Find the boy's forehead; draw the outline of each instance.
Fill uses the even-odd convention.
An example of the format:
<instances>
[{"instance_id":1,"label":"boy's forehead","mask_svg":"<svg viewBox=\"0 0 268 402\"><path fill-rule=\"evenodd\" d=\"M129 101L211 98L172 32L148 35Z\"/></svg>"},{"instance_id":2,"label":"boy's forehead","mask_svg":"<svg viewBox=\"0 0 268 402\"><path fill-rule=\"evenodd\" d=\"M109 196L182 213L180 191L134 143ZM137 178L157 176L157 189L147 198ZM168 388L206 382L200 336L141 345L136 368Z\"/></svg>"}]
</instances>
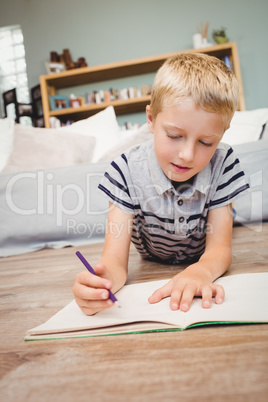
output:
<instances>
[{"instance_id":1,"label":"boy's forehead","mask_svg":"<svg viewBox=\"0 0 268 402\"><path fill-rule=\"evenodd\" d=\"M218 113L212 112L207 111L200 106L195 104L192 100L188 99L188 100L163 109L156 117L156 120L163 126L168 129L171 129L183 131L187 131L191 130L196 131L201 131L205 134L212 137L213 135L215 138L215 132L224 131L224 124L222 116Z\"/></svg>"},{"instance_id":2,"label":"boy's forehead","mask_svg":"<svg viewBox=\"0 0 268 402\"><path fill-rule=\"evenodd\" d=\"M187 131L187 130L181 127L171 123L164 123L164 128L169 129L171 129L175 131L175 132L182 133L186 133ZM202 133L203 136L209 138L217 138L222 135L222 133L218 133L214 131L213 132L207 131L206 131Z\"/></svg>"},{"instance_id":3,"label":"boy's forehead","mask_svg":"<svg viewBox=\"0 0 268 402\"><path fill-rule=\"evenodd\" d=\"M188 121L176 120L162 118L159 122L165 130L171 130L175 133L181 134L185 134L194 133L208 138L215 139L222 136L224 132L222 119L220 118L206 124L207 125L200 124L196 124Z\"/></svg>"}]
</instances>

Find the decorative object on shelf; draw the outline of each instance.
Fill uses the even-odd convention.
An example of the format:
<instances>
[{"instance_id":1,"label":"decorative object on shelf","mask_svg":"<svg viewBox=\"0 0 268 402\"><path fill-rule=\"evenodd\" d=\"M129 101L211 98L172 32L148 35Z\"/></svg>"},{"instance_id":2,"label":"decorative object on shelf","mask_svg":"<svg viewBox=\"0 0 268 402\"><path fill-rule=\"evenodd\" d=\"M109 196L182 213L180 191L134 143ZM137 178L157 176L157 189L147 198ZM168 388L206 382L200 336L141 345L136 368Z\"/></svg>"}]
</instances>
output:
<instances>
[{"instance_id":1,"label":"decorative object on shelf","mask_svg":"<svg viewBox=\"0 0 268 402\"><path fill-rule=\"evenodd\" d=\"M198 33L194 34L193 37L193 46L195 49L199 48L203 48L207 47L212 46L212 43L209 43L207 39L209 23L207 21L205 24L201 23L198 28Z\"/></svg>"},{"instance_id":2,"label":"decorative object on shelf","mask_svg":"<svg viewBox=\"0 0 268 402\"><path fill-rule=\"evenodd\" d=\"M152 85L143 85L141 88L141 96L144 96L151 95L152 89Z\"/></svg>"},{"instance_id":3,"label":"decorative object on shelf","mask_svg":"<svg viewBox=\"0 0 268 402\"><path fill-rule=\"evenodd\" d=\"M70 107L75 108L79 108L81 105L81 101L77 98L75 99L71 99L69 100L70 104Z\"/></svg>"},{"instance_id":4,"label":"decorative object on shelf","mask_svg":"<svg viewBox=\"0 0 268 402\"><path fill-rule=\"evenodd\" d=\"M54 116L52 116L49 118L50 122L50 128L58 128L68 126L74 123L74 120L68 120L65 122L60 122L62 121Z\"/></svg>"},{"instance_id":5,"label":"decorative object on shelf","mask_svg":"<svg viewBox=\"0 0 268 402\"><path fill-rule=\"evenodd\" d=\"M50 123L50 128L57 128L61 127L61 121L57 118L55 116L51 116L49 119Z\"/></svg>"},{"instance_id":6,"label":"decorative object on shelf","mask_svg":"<svg viewBox=\"0 0 268 402\"><path fill-rule=\"evenodd\" d=\"M76 63L76 68L87 67L87 63L85 58L83 57L79 57Z\"/></svg>"},{"instance_id":7,"label":"decorative object on shelf","mask_svg":"<svg viewBox=\"0 0 268 402\"><path fill-rule=\"evenodd\" d=\"M221 44L229 42L229 39L226 34L226 28L222 27L218 30L213 30L212 32L212 36L215 41L217 44Z\"/></svg>"},{"instance_id":8,"label":"decorative object on shelf","mask_svg":"<svg viewBox=\"0 0 268 402\"><path fill-rule=\"evenodd\" d=\"M64 58L62 53L60 56L57 52L54 51L51 51L50 54L50 62L59 63L63 63L65 64Z\"/></svg>"},{"instance_id":9,"label":"decorative object on shelf","mask_svg":"<svg viewBox=\"0 0 268 402\"><path fill-rule=\"evenodd\" d=\"M66 70L65 64L64 63L54 62L46 62L46 67L48 75L49 74L59 73Z\"/></svg>"},{"instance_id":10,"label":"decorative object on shelf","mask_svg":"<svg viewBox=\"0 0 268 402\"><path fill-rule=\"evenodd\" d=\"M225 56L221 58L221 59L232 72L234 72L234 68L232 60L228 55Z\"/></svg>"},{"instance_id":11,"label":"decorative object on shelf","mask_svg":"<svg viewBox=\"0 0 268 402\"><path fill-rule=\"evenodd\" d=\"M81 96L77 96L73 94L71 94L69 98L70 106L70 107L74 108L78 108L85 105L85 97Z\"/></svg>"},{"instance_id":12,"label":"decorative object on shelf","mask_svg":"<svg viewBox=\"0 0 268 402\"><path fill-rule=\"evenodd\" d=\"M151 95L152 85L144 85L140 88L134 87L125 88L118 90L114 88L110 88L109 90L104 90L94 91L90 93L86 93L84 99L86 101L81 103L81 106L86 103L89 104L95 104L108 103L112 101L119 100L127 100L132 99L139 98L143 96Z\"/></svg>"},{"instance_id":13,"label":"decorative object on shelf","mask_svg":"<svg viewBox=\"0 0 268 402\"><path fill-rule=\"evenodd\" d=\"M202 47L202 35L199 33L195 33L193 36L193 45L194 49L197 49Z\"/></svg>"},{"instance_id":14,"label":"decorative object on shelf","mask_svg":"<svg viewBox=\"0 0 268 402\"><path fill-rule=\"evenodd\" d=\"M201 25L200 23L199 33L201 33L202 37L202 46L200 47L204 47L206 46L208 42L207 41L207 36L209 23L207 21L204 26L203 22Z\"/></svg>"},{"instance_id":15,"label":"decorative object on shelf","mask_svg":"<svg viewBox=\"0 0 268 402\"><path fill-rule=\"evenodd\" d=\"M76 63L72 59L69 49L63 49L63 53L59 54L55 51L51 51L50 54L50 63L47 63L48 65L53 63L54 64L62 64L65 66L64 70L58 71L56 72L60 72L65 70L66 69L68 70L76 68L87 67L87 63L85 58L83 57L79 57ZM48 73L50 73L49 70Z\"/></svg>"},{"instance_id":16,"label":"decorative object on shelf","mask_svg":"<svg viewBox=\"0 0 268 402\"><path fill-rule=\"evenodd\" d=\"M66 67L67 70L72 69L76 67L75 62L73 62L69 49L63 49L63 57Z\"/></svg>"},{"instance_id":17,"label":"decorative object on shelf","mask_svg":"<svg viewBox=\"0 0 268 402\"><path fill-rule=\"evenodd\" d=\"M135 130L139 129L140 125L138 123L134 123L134 124L131 122L125 122L123 126L120 127L120 130L123 131L131 130Z\"/></svg>"},{"instance_id":18,"label":"decorative object on shelf","mask_svg":"<svg viewBox=\"0 0 268 402\"><path fill-rule=\"evenodd\" d=\"M65 96L61 96L57 95L55 96L51 96L49 97L50 105L50 109L53 110L59 110L63 109L68 108L70 107L70 103L68 98Z\"/></svg>"},{"instance_id":19,"label":"decorative object on shelf","mask_svg":"<svg viewBox=\"0 0 268 402\"><path fill-rule=\"evenodd\" d=\"M84 106L85 104L85 97L83 96L79 96L77 97L80 102L80 106Z\"/></svg>"},{"instance_id":20,"label":"decorative object on shelf","mask_svg":"<svg viewBox=\"0 0 268 402\"><path fill-rule=\"evenodd\" d=\"M31 103L18 103L18 106L19 116L27 116L32 118L33 116L33 108Z\"/></svg>"},{"instance_id":21,"label":"decorative object on shelf","mask_svg":"<svg viewBox=\"0 0 268 402\"><path fill-rule=\"evenodd\" d=\"M24 120L24 124L29 125L29 124L33 124L33 117L34 119L33 111L33 107L32 103L24 103L18 102L17 97L16 88L7 91L3 93L4 118L5 117L10 117L15 119L16 123L22 123L22 122L21 118L28 117L29 119Z\"/></svg>"},{"instance_id":22,"label":"decorative object on shelf","mask_svg":"<svg viewBox=\"0 0 268 402\"><path fill-rule=\"evenodd\" d=\"M4 117L13 117L15 116L17 124L18 123L19 123L18 100L17 102L16 88L14 88L3 93L3 99L4 113Z\"/></svg>"},{"instance_id":23,"label":"decorative object on shelf","mask_svg":"<svg viewBox=\"0 0 268 402\"><path fill-rule=\"evenodd\" d=\"M31 96L33 111L33 125L36 127L44 127L43 109L42 104L41 93L40 84L37 85L31 88Z\"/></svg>"}]
</instances>

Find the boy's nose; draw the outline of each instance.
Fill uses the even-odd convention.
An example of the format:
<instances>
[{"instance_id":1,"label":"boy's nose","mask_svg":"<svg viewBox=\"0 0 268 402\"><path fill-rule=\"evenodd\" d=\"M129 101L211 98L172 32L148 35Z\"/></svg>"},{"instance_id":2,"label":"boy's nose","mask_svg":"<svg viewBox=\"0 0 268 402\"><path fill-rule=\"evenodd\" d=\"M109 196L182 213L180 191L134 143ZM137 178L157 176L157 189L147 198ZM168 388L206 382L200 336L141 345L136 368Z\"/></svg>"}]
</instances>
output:
<instances>
[{"instance_id":1,"label":"boy's nose","mask_svg":"<svg viewBox=\"0 0 268 402\"><path fill-rule=\"evenodd\" d=\"M193 161L194 157L194 146L190 144L185 144L180 148L179 153L179 158L184 161L189 163L189 162Z\"/></svg>"}]
</instances>

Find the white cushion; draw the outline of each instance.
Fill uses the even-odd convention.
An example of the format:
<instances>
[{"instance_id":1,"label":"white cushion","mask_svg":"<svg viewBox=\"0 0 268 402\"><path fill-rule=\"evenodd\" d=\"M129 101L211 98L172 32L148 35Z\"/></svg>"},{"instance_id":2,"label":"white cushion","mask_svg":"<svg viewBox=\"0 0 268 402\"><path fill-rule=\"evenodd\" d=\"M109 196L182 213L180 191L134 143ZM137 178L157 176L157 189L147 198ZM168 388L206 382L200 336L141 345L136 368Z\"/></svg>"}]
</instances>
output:
<instances>
[{"instance_id":1,"label":"white cushion","mask_svg":"<svg viewBox=\"0 0 268 402\"><path fill-rule=\"evenodd\" d=\"M12 149L13 143L13 142L14 120L10 118L3 118L5 119L0 119L0 171L4 168L6 164Z\"/></svg>"},{"instance_id":2,"label":"white cushion","mask_svg":"<svg viewBox=\"0 0 268 402\"><path fill-rule=\"evenodd\" d=\"M107 167L107 163L101 164L84 163L71 166L67 166L39 171L15 173L2 173L0 183L0 257L14 255L31 252L45 248L57 248L93 244L103 242L105 234L108 209L108 199L102 192L98 191L98 184Z\"/></svg>"},{"instance_id":3,"label":"white cushion","mask_svg":"<svg viewBox=\"0 0 268 402\"><path fill-rule=\"evenodd\" d=\"M268 221L268 144L268 140L262 140L260 141L256 141L249 143L235 145L233 148L236 155L239 159L242 167L249 182L250 186L249 192L247 192L234 202L233 206L236 212L235 219L235 223L246 225L252 222Z\"/></svg>"},{"instance_id":4,"label":"white cushion","mask_svg":"<svg viewBox=\"0 0 268 402\"><path fill-rule=\"evenodd\" d=\"M246 143L259 140L261 136L263 129L264 125L268 122L268 108L263 108L261 109L257 109L250 111L237 111L234 115L229 128L225 133L221 141L232 145Z\"/></svg>"},{"instance_id":5,"label":"white cushion","mask_svg":"<svg viewBox=\"0 0 268 402\"><path fill-rule=\"evenodd\" d=\"M139 144L143 143L151 139L152 135L150 131L147 122L139 128L134 130L129 130L121 131L120 135L120 139L115 146L110 149L99 158L98 162L110 161L114 159L124 153L127 149Z\"/></svg>"},{"instance_id":6,"label":"white cushion","mask_svg":"<svg viewBox=\"0 0 268 402\"><path fill-rule=\"evenodd\" d=\"M38 128L16 124L14 130L14 137L13 148L3 172L17 172L27 170L33 170L51 168L73 165L91 161L94 149L95 141L94 137L71 133L64 131L59 132L57 129L52 129Z\"/></svg>"},{"instance_id":7,"label":"white cushion","mask_svg":"<svg viewBox=\"0 0 268 402\"><path fill-rule=\"evenodd\" d=\"M104 154L118 142L120 137L120 132L118 124L113 106L110 106L102 111L86 119L81 120L76 122L69 126L62 127L57 129L58 131L62 130L92 136L96 138L96 142L94 151L92 159L92 162L97 162L100 158L102 154Z\"/></svg>"}]
</instances>

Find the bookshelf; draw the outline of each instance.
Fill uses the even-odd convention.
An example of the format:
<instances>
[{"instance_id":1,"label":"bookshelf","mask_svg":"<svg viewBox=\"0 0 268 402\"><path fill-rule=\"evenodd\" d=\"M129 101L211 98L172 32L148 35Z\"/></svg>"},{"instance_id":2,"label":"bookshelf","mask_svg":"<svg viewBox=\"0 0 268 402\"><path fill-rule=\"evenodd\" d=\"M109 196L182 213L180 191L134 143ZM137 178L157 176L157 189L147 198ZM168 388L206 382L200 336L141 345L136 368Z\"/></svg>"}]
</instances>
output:
<instances>
[{"instance_id":1,"label":"bookshelf","mask_svg":"<svg viewBox=\"0 0 268 402\"><path fill-rule=\"evenodd\" d=\"M50 128L49 117L54 116L64 121L69 119L75 121L86 118L104 109L110 105L114 106L116 114L124 114L141 111L145 111L146 105L150 103L150 95L124 100L114 100L110 102L105 102L97 104L86 104L78 108L66 108L58 110L50 110L49 96L57 95L57 89L65 88L97 82L104 82L103 86L105 87L105 81L156 72L166 59L184 51L180 51L153 56L106 64L102 65L69 70L59 73L40 76L40 82L43 108L45 127ZM228 56L232 63L233 69L239 84L240 94L238 110L245 110L245 104L239 58L236 41L224 44L211 46L206 48L186 50L189 52L193 52L205 53L222 59Z\"/></svg>"}]
</instances>

